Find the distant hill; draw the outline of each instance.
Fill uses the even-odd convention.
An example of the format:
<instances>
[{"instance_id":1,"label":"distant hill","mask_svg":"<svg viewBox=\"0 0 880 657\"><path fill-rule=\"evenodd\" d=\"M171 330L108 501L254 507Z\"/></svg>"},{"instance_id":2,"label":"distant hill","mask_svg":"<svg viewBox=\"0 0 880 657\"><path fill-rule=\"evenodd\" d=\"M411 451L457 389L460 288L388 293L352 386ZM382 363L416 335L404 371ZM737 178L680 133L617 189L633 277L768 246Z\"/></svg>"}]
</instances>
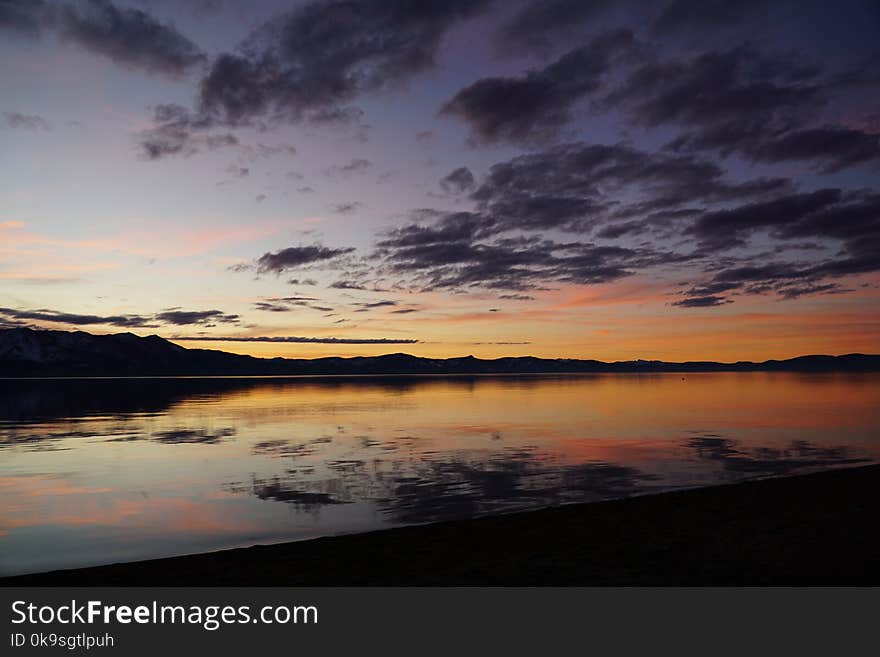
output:
<instances>
[{"instance_id":1,"label":"distant hill","mask_svg":"<svg viewBox=\"0 0 880 657\"><path fill-rule=\"evenodd\" d=\"M492 359L479 359L472 356L443 359L424 358L401 353L370 357L299 359L263 359L213 350L187 349L157 336L140 337L130 333L95 335L80 331L75 332L14 328L0 331L0 377L71 376L258 375L444 374L505 374L636 372L772 371L880 371L880 355L851 354L838 356L811 355L785 360L728 363L702 362L627 361L608 363L596 360L546 359L527 356Z\"/></svg>"}]
</instances>

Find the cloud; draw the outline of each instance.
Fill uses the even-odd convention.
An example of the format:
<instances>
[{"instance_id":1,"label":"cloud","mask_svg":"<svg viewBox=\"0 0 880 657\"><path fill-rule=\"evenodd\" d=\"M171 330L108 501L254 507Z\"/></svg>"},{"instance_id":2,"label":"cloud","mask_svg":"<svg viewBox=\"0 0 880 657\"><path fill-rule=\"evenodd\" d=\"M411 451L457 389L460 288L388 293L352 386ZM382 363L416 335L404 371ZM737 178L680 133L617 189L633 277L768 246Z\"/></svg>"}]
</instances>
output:
<instances>
[{"instance_id":1,"label":"cloud","mask_svg":"<svg viewBox=\"0 0 880 657\"><path fill-rule=\"evenodd\" d=\"M757 51L753 46L743 45L729 50L704 52L687 59L651 62L636 69L604 100L609 106L623 105L633 119L640 124L652 127L664 124L676 124L701 128L693 141L705 146L722 145L733 135L765 134L787 128L798 119L802 109L811 107L822 98L820 70L793 56L772 56Z\"/></svg>"},{"instance_id":2,"label":"cloud","mask_svg":"<svg viewBox=\"0 0 880 657\"><path fill-rule=\"evenodd\" d=\"M774 293L785 299L792 299L807 295L846 292L837 280L852 275L880 271L880 195L872 192L845 192L839 189L829 188L807 193L792 194L772 201L747 204L738 207L705 214L696 219L686 230L697 238L702 249L717 261L723 255L748 246L754 233L765 234L777 242L777 249L784 252L791 241L807 238L819 239L826 248L807 250L818 252L810 261L768 261L762 255L755 258L726 258L722 267L715 266L710 277L684 293L688 299L676 305L692 305L699 302L690 300L723 293L758 294ZM825 254L830 250L835 251L830 257Z\"/></svg>"},{"instance_id":3,"label":"cloud","mask_svg":"<svg viewBox=\"0 0 880 657\"><path fill-rule=\"evenodd\" d=\"M281 143L272 145L259 143L242 147L243 153L249 160L262 160L282 155L293 157L297 154L297 150L294 145ZM301 175L297 178L296 172L291 172L286 175L292 179L302 179Z\"/></svg>"},{"instance_id":4,"label":"cloud","mask_svg":"<svg viewBox=\"0 0 880 657\"><path fill-rule=\"evenodd\" d=\"M524 48L547 48L564 33L579 28L601 16L612 4L611 0L533 0L520 8L502 27L497 38L502 48L509 50Z\"/></svg>"},{"instance_id":5,"label":"cloud","mask_svg":"<svg viewBox=\"0 0 880 657\"><path fill-rule=\"evenodd\" d=\"M740 0L734 3L723 0L672 0L663 9L657 17L652 26L655 32L667 36L672 32L685 31L695 33L702 31L733 28L755 18L756 9L766 9L767 3L762 0ZM774 4L775 9L789 3L785 0L780 0Z\"/></svg>"},{"instance_id":6,"label":"cloud","mask_svg":"<svg viewBox=\"0 0 880 657\"><path fill-rule=\"evenodd\" d=\"M355 247L332 248L317 244L312 245L289 247L276 252L268 252L259 257L255 264L257 272L262 273L274 272L280 273L286 270L320 262L324 262L354 252Z\"/></svg>"},{"instance_id":7,"label":"cloud","mask_svg":"<svg viewBox=\"0 0 880 657\"><path fill-rule=\"evenodd\" d=\"M30 320L61 323L80 326L95 325L108 325L127 328L137 328L154 327L153 318L139 315L115 315L103 316L68 313L46 309L23 310L8 308L0 308L0 315L13 320Z\"/></svg>"},{"instance_id":8,"label":"cloud","mask_svg":"<svg viewBox=\"0 0 880 657\"><path fill-rule=\"evenodd\" d=\"M708 253L683 249L689 231L716 206L739 202L769 202L792 193L792 182L778 177L731 181L717 164L690 154L662 152L648 153L625 143L608 145L575 142L520 156L495 164L470 197L474 210L448 212L426 209L411 212L409 222L385 232L376 243L376 271L406 289L498 290L511 292L510 298L524 300L522 292L559 284L594 284L611 282L657 266L697 265ZM550 236L547 231L568 232L577 238L565 240ZM651 236L654 244L633 242L632 236ZM593 232L594 240L584 238Z\"/></svg>"},{"instance_id":9,"label":"cloud","mask_svg":"<svg viewBox=\"0 0 880 657\"><path fill-rule=\"evenodd\" d=\"M661 152L649 153L625 144L602 145L577 142L514 158L493 166L484 181L472 195L483 215L482 231L519 229L538 230L557 228L575 232L585 232L603 222L626 220L701 202L712 203L778 194L791 189L791 182L781 178L760 178L738 182L727 180L723 169L716 163L690 155ZM675 222L679 214L653 214L653 220L659 223ZM623 206L618 198L625 192L631 203ZM629 224L625 232L632 232L644 224Z\"/></svg>"},{"instance_id":10,"label":"cloud","mask_svg":"<svg viewBox=\"0 0 880 657\"><path fill-rule=\"evenodd\" d=\"M373 166L372 162L370 160L362 158L353 158L351 161L343 165L333 165L324 171L325 175L332 176L340 174L344 176L365 172Z\"/></svg>"},{"instance_id":11,"label":"cloud","mask_svg":"<svg viewBox=\"0 0 880 657\"><path fill-rule=\"evenodd\" d=\"M674 302L673 305L686 308L705 307L712 307L721 306L731 302L729 300L719 296L710 295L706 296L690 297Z\"/></svg>"},{"instance_id":12,"label":"cloud","mask_svg":"<svg viewBox=\"0 0 880 657\"><path fill-rule=\"evenodd\" d=\"M495 164L469 197L475 207L462 211L417 210L410 213L410 221L382 233L376 243L374 274L394 281L391 288L425 290L446 289L458 292L497 290L513 300L530 296L526 292L561 284L604 284L656 268L684 270L691 281L674 304L681 307L711 307L725 305L741 295L772 294L782 299L847 291L840 278L880 270L880 196L870 190L850 191L834 188L800 191L786 178L730 179L717 163L695 155L663 151L650 153L626 144L570 143L516 157ZM758 245L771 250L756 253Z\"/></svg>"},{"instance_id":13,"label":"cloud","mask_svg":"<svg viewBox=\"0 0 880 657\"><path fill-rule=\"evenodd\" d=\"M497 238L485 241L467 236L459 239L439 238L413 243L405 236L400 240L393 236L378 243L378 252L390 274L403 276L409 284L423 290L442 289L465 290L476 288L520 291L539 288L550 283L590 284L609 282L631 275L634 267L647 267L659 256L649 251L615 246L603 246L582 242L557 242L537 238Z\"/></svg>"},{"instance_id":14,"label":"cloud","mask_svg":"<svg viewBox=\"0 0 880 657\"><path fill-rule=\"evenodd\" d=\"M261 311L276 312L289 312L301 308L306 308L324 312L330 312L334 308L315 304L320 300L313 297L294 296L292 297L271 297L254 303L254 308Z\"/></svg>"},{"instance_id":15,"label":"cloud","mask_svg":"<svg viewBox=\"0 0 880 657\"><path fill-rule=\"evenodd\" d=\"M15 129L22 129L34 131L51 131L51 126L44 118L38 115L31 115L18 112L3 112L3 116L8 126Z\"/></svg>"},{"instance_id":16,"label":"cloud","mask_svg":"<svg viewBox=\"0 0 880 657\"><path fill-rule=\"evenodd\" d=\"M687 231L697 237L705 248L716 250L722 250L745 244L744 237L760 229L775 227L788 223L797 221L814 211L839 202L843 195L840 189L821 189L807 193L798 193L767 201L757 202L704 214L697 219Z\"/></svg>"},{"instance_id":17,"label":"cloud","mask_svg":"<svg viewBox=\"0 0 880 657\"><path fill-rule=\"evenodd\" d=\"M519 143L530 143L550 139L558 133L559 129L571 120L573 106L585 96L600 89L606 76L616 61L634 49L636 39L629 30L620 29L605 33L595 38L587 45L571 51L541 70L534 70L518 78L484 78L461 90L441 108L440 114L465 120L470 129L470 141L475 144L488 144L504 141Z\"/></svg>"},{"instance_id":18,"label":"cloud","mask_svg":"<svg viewBox=\"0 0 880 657\"><path fill-rule=\"evenodd\" d=\"M869 162L880 163L880 134L872 134L861 130L838 126L827 125L821 127L788 132L774 139L768 139L756 144L746 146L742 150L755 161L771 163L790 161L812 161L818 164L824 172L833 173L854 165Z\"/></svg>"},{"instance_id":19,"label":"cloud","mask_svg":"<svg viewBox=\"0 0 880 657\"><path fill-rule=\"evenodd\" d=\"M444 192L451 194L461 194L472 190L475 185L475 179L473 173L466 167L459 167L448 174L440 181L440 185Z\"/></svg>"},{"instance_id":20,"label":"cloud","mask_svg":"<svg viewBox=\"0 0 880 657\"><path fill-rule=\"evenodd\" d=\"M496 342L474 342L470 344L475 345L504 345L508 346L513 345L528 345L533 343L530 341L500 341Z\"/></svg>"},{"instance_id":21,"label":"cloud","mask_svg":"<svg viewBox=\"0 0 880 657\"><path fill-rule=\"evenodd\" d=\"M159 324L212 326L218 323L234 324L239 322L240 316L226 313L219 310L191 311L178 308L170 308L152 315L134 314L112 315L93 315L70 313L42 308L30 310L0 308L0 315L10 320L26 320L61 323L78 326L97 325L107 325L128 328L156 328Z\"/></svg>"},{"instance_id":22,"label":"cloud","mask_svg":"<svg viewBox=\"0 0 880 657\"><path fill-rule=\"evenodd\" d=\"M354 280L348 279L344 279L333 282L330 287L335 289L352 290L364 290L368 289L364 284Z\"/></svg>"},{"instance_id":23,"label":"cloud","mask_svg":"<svg viewBox=\"0 0 880 657\"><path fill-rule=\"evenodd\" d=\"M715 150L725 157L736 153L753 162L772 163L795 161L811 162L824 172L835 172L858 164L880 162L880 137L863 128L832 124L810 125L821 109L834 100L846 107L852 103L836 97L844 86L805 59L794 55L774 55L758 51L753 45L745 44L731 49L706 52L684 59L651 62L638 68L601 103L607 108L621 107L635 123L650 128L666 125L684 126L684 132L669 142L668 148L675 151ZM678 2L669 7L694 7L694 2ZM690 12L688 16L694 20L700 13Z\"/></svg>"},{"instance_id":24,"label":"cloud","mask_svg":"<svg viewBox=\"0 0 880 657\"><path fill-rule=\"evenodd\" d=\"M170 340L189 341L210 341L286 343L344 344L416 344L420 340L414 339L368 338L306 337L294 336L244 336L240 337L230 336L211 337L207 336L174 336Z\"/></svg>"},{"instance_id":25,"label":"cloud","mask_svg":"<svg viewBox=\"0 0 880 657\"><path fill-rule=\"evenodd\" d=\"M363 203L356 201L351 202L345 202L331 205L332 211L338 214L351 214L355 212L363 206Z\"/></svg>"},{"instance_id":26,"label":"cloud","mask_svg":"<svg viewBox=\"0 0 880 657\"><path fill-rule=\"evenodd\" d=\"M171 308L156 314L153 319L169 324L178 325L212 325L216 323L238 323L240 319L240 315L227 314L219 310L192 311L175 308Z\"/></svg>"},{"instance_id":27,"label":"cloud","mask_svg":"<svg viewBox=\"0 0 880 657\"><path fill-rule=\"evenodd\" d=\"M206 57L194 43L184 36L171 24L161 23L144 11L132 8L119 8L108 0L86 0L77 6L63 5L58 8L58 25L61 34L89 51L106 57L115 63L157 74L179 77L195 66L205 61Z\"/></svg>"},{"instance_id":28,"label":"cloud","mask_svg":"<svg viewBox=\"0 0 880 657\"><path fill-rule=\"evenodd\" d=\"M392 88L433 67L441 41L450 27L475 15L489 5L489 0L449 0L445 2L412 3L405 0L352 0L348 2L316 0L276 17L250 35L245 46L238 53L223 53L214 60L199 89L199 109L214 121L226 125L246 124L258 119L315 120L344 111L344 106L362 93Z\"/></svg>"},{"instance_id":29,"label":"cloud","mask_svg":"<svg viewBox=\"0 0 880 657\"><path fill-rule=\"evenodd\" d=\"M208 125L203 121L196 118L184 107L174 104L160 104L154 108L154 126L137 134L139 148L144 159L155 160L169 156L190 156L202 150L212 150L225 147L239 146L239 139L230 133L207 134ZM248 173L248 168L236 167L234 174Z\"/></svg>"},{"instance_id":30,"label":"cloud","mask_svg":"<svg viewBox=\"0 0 880 657\"><path fill-rule=\"evenodd\" d=\"M373 302L361 302L351 304L357 309L353 312L368 312L378 308L398 306L398 302L393 300L381 300Z\"/></svg>"},{"instance_id":31,"label":"cloud","mask_svg":"<svg viewBox=\"0 0 880 657\"><path fill-rule=\"evenodd\" d=\"M729 209L703 214L686 231L698 238L703 248L712 251L722 251L746 244L749 237L759 231L765 231L778 240L792 240L806 238L822 238L841 241L848 256L822 264L818 270L829 273L858 273L876 270L880 264L877 241L880 237L880 194L869 191L845 191L838 188L826 188L807 193L792 194L771 201L751 203Z\"/></svg>"},{"instance_id":32,"label":"cloud","mask_svg":"<svg viewBox=\"0 0 880 657\"><path fill-rule=\"evenodd\" d=\"M0 33L29 37L39 37L49 16L49 5L42 0L0 0Z\"/></svg>"}]
</instances>

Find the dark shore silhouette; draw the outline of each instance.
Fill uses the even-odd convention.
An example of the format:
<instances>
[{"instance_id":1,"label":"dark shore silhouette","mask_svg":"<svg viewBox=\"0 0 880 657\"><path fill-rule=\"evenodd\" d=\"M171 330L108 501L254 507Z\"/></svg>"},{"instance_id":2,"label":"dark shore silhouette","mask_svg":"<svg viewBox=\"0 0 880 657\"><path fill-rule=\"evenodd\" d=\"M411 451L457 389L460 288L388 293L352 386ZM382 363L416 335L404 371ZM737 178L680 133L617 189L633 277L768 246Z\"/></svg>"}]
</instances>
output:
<instances>
[{"instance_id":1,"label":"dark shore silhouette","mask_svg":"<svg viewBox=\"0 0 880 657\"><path fill-rule=\"evenodd\" d=\"M371 357L296 359L275 358L265 359L213 350L187 349L157 336L140 337L130 333L95 335L79 331L73 332L16 328L0 330L0 377L79 376L175 376L198 375L229 376L294 375L400 375L587 373L765 371L880 371L880 355L849 354L840 356L810 355L784 360L726 363L706 361L672 362L639 360L608 363L594 360L535 358L530 356L482 359L471 356L441 359L426 358L400 353Z\"/></svg>"},{"instance_id":2,"label":"dark shore silhouette","mask_svg":"<svg viewBox=\"0 0 880 657\"><path fill-rule=\"evenodd\" d=\"M873 529L880 512L880 464L783 478L755 480L743 483L461 521L449 522L204 554L14 577L0 581L4 585L75 586L358 585L880 585L880 548Z\"/></svg>"}]
</instances>

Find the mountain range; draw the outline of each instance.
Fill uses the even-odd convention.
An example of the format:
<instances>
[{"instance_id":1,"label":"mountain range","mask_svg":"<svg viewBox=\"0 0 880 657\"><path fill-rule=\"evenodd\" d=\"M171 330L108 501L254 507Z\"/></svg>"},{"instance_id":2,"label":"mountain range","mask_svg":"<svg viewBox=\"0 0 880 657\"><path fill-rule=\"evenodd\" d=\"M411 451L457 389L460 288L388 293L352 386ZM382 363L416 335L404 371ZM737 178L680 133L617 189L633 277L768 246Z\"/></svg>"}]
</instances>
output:
<instances>
[{"instance_id":1,"label":"mountain range","mask_svg":"<svg viewBox=\"0 0 880 657\"><path fill-rule=\"evenodd\" d=\"M443 359L425 358L402 353L365 357L328 357L312 359L260 358L207 349L188 349L155 335L142 337L129 333L96 335L80 331L39 330L28 328L0 329L0 377L71 376L153 376L196 375L229 376L279 375L484 374L527 374L550 373L750 371L880 371L880 355L851 354L835 356L810 355L784 360L726 363L707 361L670 362L647 360L609 362L574 359L548 359L529 356L481 359L470 356Z\"/></svg>"}]
</instances>

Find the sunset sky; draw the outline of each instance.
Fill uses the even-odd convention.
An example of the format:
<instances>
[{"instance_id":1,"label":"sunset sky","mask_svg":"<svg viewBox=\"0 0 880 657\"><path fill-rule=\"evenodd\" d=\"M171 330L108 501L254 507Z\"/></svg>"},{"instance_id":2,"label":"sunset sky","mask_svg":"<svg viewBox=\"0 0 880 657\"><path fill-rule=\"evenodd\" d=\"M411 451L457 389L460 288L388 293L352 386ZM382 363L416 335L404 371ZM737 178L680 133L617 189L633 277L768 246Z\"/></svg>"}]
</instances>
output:
<instances>
[{"instance_id":1,"label":"sunset sky","mask_svg":"<svg viewBox=\"0 0 880 657\"><path fill-rule=\"evenodd\" d=\"M0 0L0 328L27 326L106 333L158 334L184 345L268 356L366 355L399 351L435 357L530 355L548 357L755 360L819 353L880 352L880 5L876 1L558 0L329 1L231 0Z\"/></svg>"}]
</instances>

